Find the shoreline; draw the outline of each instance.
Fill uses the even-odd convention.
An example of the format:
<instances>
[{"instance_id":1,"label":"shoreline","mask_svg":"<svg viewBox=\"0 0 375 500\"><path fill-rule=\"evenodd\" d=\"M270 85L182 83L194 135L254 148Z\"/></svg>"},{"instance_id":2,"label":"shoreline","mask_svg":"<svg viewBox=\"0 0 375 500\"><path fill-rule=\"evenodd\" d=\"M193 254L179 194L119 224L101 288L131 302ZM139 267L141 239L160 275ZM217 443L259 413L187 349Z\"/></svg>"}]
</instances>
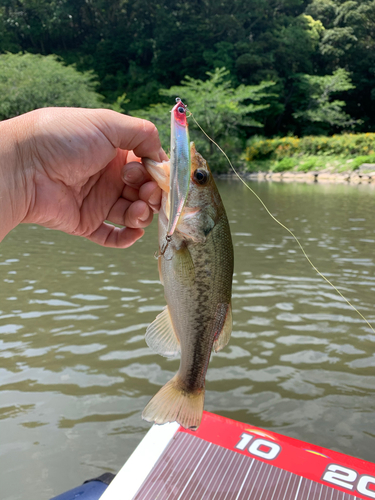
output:
<instances>
[{"instance_id":1,"label":"shoreline","mask_svg":"<svg viewBox=\"0 0 375 500\"><path fill-rule=\"evenodd\" d=\"M241 173L241 177L251 180L264 181L287 182L318 183L323 183L358 184L371 184L375 185L375 171L363 173L358 170L354 171L338 173L326 171L296 172L291 171L279 172L261 172ZM217 177L224 179L233 179L238 177L233 173L231 172L226 174L221 174Z\"/></svg>"}]
</instances>

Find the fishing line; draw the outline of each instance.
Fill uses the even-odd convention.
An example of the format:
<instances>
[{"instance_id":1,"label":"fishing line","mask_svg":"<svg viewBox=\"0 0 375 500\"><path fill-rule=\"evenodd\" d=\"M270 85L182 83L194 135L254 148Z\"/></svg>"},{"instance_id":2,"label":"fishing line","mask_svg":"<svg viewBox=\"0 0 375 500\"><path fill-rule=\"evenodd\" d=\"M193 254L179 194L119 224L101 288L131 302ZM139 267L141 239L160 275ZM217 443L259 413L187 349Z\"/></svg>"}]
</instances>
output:
<instances>
[{"instance_id":1,"label":"fishing line","mask_svg":"<svg viewBox=\"0 0 375 500\"><path fill-rule=\"evenodd\" d=\"M375 334L375 329L371 324L359 310L348 300L326 276L320 272L317 268L312 262L308 256L299 240L293 232L273 215L259 196L244 180L237 171L234 167L232 163L227 155L223 150L203 129L194 117L193 113L189 110L190 115L196 124L203 133L219 150L224 156L228 162L232 169L235 174L238 178L250 191L258 200L271 218L291 235L298 245L303 254L305 258L318 275L326 281L348 305L358 314L371 329Z\"/></svg>"}]
</instances>

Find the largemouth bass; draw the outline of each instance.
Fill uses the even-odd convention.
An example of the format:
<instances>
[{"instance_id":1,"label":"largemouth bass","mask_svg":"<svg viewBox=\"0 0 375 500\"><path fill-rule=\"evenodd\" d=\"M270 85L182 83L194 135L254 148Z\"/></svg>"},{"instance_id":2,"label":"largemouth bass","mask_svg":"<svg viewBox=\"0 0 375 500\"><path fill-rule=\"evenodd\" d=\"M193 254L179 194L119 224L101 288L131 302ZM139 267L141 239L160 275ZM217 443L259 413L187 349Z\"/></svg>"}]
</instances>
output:
<instances>
[{"instance_id":1,"label":"largemouth bass","mask_svg":"<svg viewBox=\"0 0 375 500\"><path fill-rule=\"evenodd\" d=\"M181 356L179 371L151 400L144 409L142 416L145 420L159 424L176 421L185 428L195 429L199 426L203 412L205 389L205 377L212 350L219 351L228 343L232 329L231 295L233 268L233 249L229 225L225 210L211 172L206 162L191 143L190 147L191 167L189 187L186 202L173 233L166 242L170 201L168 196L170 168L169 162L157 163L145 158L144 163L148 171L162 189L162 205L159 215L159 253L162 248L164 253L158 258L160 279L163 284L167 306L147 329L146 340L149 346L161 355L168 357Z\"/></svg>"}]
</instances>

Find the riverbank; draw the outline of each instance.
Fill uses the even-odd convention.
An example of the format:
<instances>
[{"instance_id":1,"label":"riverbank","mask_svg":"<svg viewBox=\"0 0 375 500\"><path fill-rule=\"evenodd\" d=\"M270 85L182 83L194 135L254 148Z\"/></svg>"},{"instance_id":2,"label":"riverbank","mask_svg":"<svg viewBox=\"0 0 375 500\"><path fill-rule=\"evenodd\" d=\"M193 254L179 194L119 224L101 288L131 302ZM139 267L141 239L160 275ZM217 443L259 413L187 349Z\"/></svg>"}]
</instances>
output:
<instances>
[{"instance_id":1,"label":"riverbank","mask_svg":"<svg viewBox=\"0 0 375 500\"><path fill-rule=\"evenodd\" d=\"M356 184L365 183L375 183L375 133L363 133L361 134L342 134L329 137L324 136L286 137L270 139L260 138L252 139L243 158L245 162L244 169L249 173L248 177L259 180L269 180L290 182L295 181L303 182L346 183Z\"/></svg>"},{"instance_id":2,"label":"riverbank","mask_svg":"<svg viewBox=\"0 0 375 500\"><path fill-rule=\"evenodd\" d=\"M252 180L261 181L288 182L317 183L331 183L354 184L373 184L375 187L375 163L373 166L373 171L361 171L360 169L355 171L341 172L324 171L310 172L287 171L283 172L263 172L263 171L247 173L241 173L241 177ZM219 175L220 178L237 178L237 176L233 173Z\"/></svg>"}]
</instances>

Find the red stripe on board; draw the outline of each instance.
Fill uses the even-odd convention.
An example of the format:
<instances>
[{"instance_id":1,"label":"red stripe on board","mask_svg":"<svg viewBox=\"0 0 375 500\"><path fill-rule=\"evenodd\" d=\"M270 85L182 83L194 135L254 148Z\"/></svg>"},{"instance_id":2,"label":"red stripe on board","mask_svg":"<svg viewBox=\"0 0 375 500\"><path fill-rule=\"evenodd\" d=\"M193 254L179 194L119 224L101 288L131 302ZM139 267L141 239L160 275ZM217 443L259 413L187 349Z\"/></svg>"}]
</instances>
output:
<instances>
[{"instance_id":1,"label":"red stripe on board","mask_svg":"<svg viewBox=\"0 0 375 500\"><path fill-rule=\"evenodd\" d=\"M375 499L375 465L369 462L313 445L269 431L204 412L201 425L197 431L191 431L180 428L178 433L187 434L232 451L239 455L254 458L259 462L268 464L343 492L345 495L340 494L337 499L343 499L355 497L368 500ZM306 498L317 499L321 494L321 500L325 500L323 492L315 485L311 492L303 490ZM271 475L269 479L263 476L261 481L271 481ZM285 500L293 499L293 496L286 496ZM250 474L251 478L257 469L255 468ZM300 488L306 488L305 483L301 483ZM251 494L246 487L246 494ZM288 495L295 494L290 491ZM334 494L332 500L336 498Z\"/></svg>"}]
</instances>

